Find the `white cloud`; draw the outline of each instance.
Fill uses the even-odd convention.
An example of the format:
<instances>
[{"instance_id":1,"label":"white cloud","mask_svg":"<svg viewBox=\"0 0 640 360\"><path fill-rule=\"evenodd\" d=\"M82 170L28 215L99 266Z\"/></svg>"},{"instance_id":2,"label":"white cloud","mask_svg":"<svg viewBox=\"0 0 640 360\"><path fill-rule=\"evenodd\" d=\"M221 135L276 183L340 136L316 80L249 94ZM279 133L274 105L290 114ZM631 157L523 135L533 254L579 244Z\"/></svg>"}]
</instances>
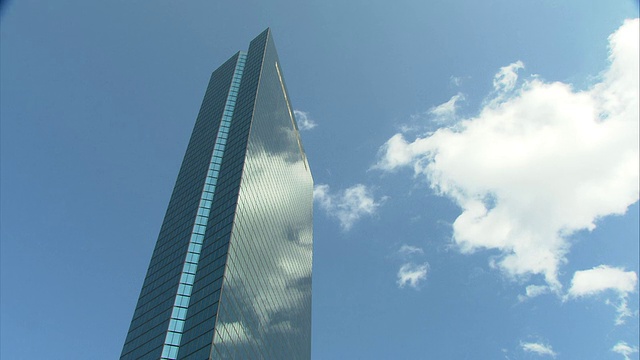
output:
<instances>
[{"instance_id":1,"label":"white cloud","mask_svg":"<svg viewBox=\"0 0 640 360\"><path fill-rule=\"evenodd\" d=\"M494 77L493 83L494 89L499 92L507 92L512 91L515 87L518 78L517 71L524 68L524 65L522 61L516 61L516 62L501 68L498 72Z\"/></svg>"},{"instance_id":2,"label":"white cloud","mask_svg":"<svg viewBox=\"0 0 640 360\"><path fill-rule=\"evenodd\" d=\"M454 119L456 114L456 103L459 101L464 100L464 94L458 93L452 97L446 102L430 109L429 113L434 116L437 122L442 122Z\"/></svg>"},{"instance_id":3,"label":"white cloud","mask_svg":"<svg viewBox=\"0 0 640 360\"><path fill-rule=\"evenodd\" d=\"M424 253L423 249L419 247L404 244L399 248L398 253L405 263L399 268L397 275L397 280L396 282L399 288L403 288L407 285L415 289L419 289L421 282L425 281L426 279L429 266L427 262L421 264L417 264L407 260L410 258L422 257Z\"/></svg>"},{"instance_id":4,"label":"white cloud","mask_svg":"<svg viewBox=\"0 0 640 360\"><path fill-rule=\"evenodd\" d=\"M624 269L610 267L606 265L601 265L588 270L576 271L571 282L571 286L568 292L569 296L574 297L592 296L607 290L613 290L621 294L626 294L634 290L638 279L636 273L632 271L624 271Z\"/></svg>"},{"instance_id":5,"label":"white cloud","mask_svg":"<svg viewBox=\"0 0 640 360\"><path fill-rule=\"evenodd\" d=\"M384 196L382 199L376 200L372 194L371 189L362 184L358 184L349 188L338 194L331 194L329 185L321 184L314 187L314 200L331 216L336 217L339 221L343 230L349 230L357 220L366 215L372 216L384 201Z\"/></svg>"},{"instance_id":6,"label":"white cloud","mask_svg":"<svg viewBox=\"0 0 640 360\"><path fill-rule=\"evenodd\" d=\"M620 341L610 350L612 351L621 354L624 358L626 360L630 360L630 355L631 355L638 352L638 347L634 346L633 347L629 345L625 342L624 341Z\"/></svg>"},{"instance_id":7,"label":"white cloud","mask_svg":"<svg viewBox=\"0 0 640 360\"><path fill-rule=\"evenodd\" d=\"M418 247L405 244L403 245L402 245L398 251L401 255L407 255L418 254L422 254L424 253L423 249Z\"/></svg>"},{"instance_id":8,"label":"white cloud","mask_svg":"<svg viewBox=\"0 0 640 360\"><path fill-rule=\"evenodd\" d=\"M522 294L518 295L518 299L521 303L522 302L529 300L529 299L537 297L541 295L546 294L552 291L552 290L549 286L533 285L528 285L525 289L525 293L523 296Z\"/></svg>"},{"instance_id":9,"label":"white cloud","mask_svg":"<svg viewBox=\"0 0 640 360\"><path fill-rule=\"evenodd\" d=\"M400 288L403 288L407 285L415 289L419 289L420 282L426 280L428 268L428 263L418 264L411 263L407 263L401 266L397 274L397 283Z\"/></svg>"},{"instance_id":10,"label":"white cloud","mask_svg":"<svg viewBox=\"0 0 640 360\"><path fill-rule=\"evenodd\" d=\"M615 320L615 325L621 325L626 322L626 318L634 316L634 314L628 306L628 296L619 296L619 302L617 305L613 303L608 299L606 303L615 307L617 312L617 316Z\"/></svg>"},{"instance_id":11,"label":"white cloud","mask_svg":"<svg viewBox=\"0 0 640 360\"><path fill-rule=\"evenodd\" d=\"M314 187L313 195L314 201L318 202L323 209L327 210L333 207L332 201L332 197L329 193L330 190L329 185L323 184L319 184Z\"/></svg>"},{"instance_id":12,"label":"white cloud","mask_svg":"<svg viewBox=\"0 0 640 360\"><path fill-rule=\"evenodd\" d=\"M555 353L550 345L545 344L541 343L528 342L526 343L521 343L521 345L522 349L528 352L532 352L537 354L541 356L547 356L556 357L557 354Z\"/></svg>"},{"instance_id":13,"label":"white cloud","mask_svg":"<svg viewBox=\"0 0 640 360\"><path fill-rule=\"evenodd\" d=\"M539 296L549 292L550 290L551 289L547 286L541 285L528 285L526 288L526 297L531 298Z\"/></svg>"},{"instance_id":14,"label":"white cloud","mask_svg":"<svg viewBox=\"0 0 640 360\"><path fill-rule=\"evenodd\" d=\"M310 117L308 112L306 112L298 110L294 110L294 113L299 130L302 131L310 130L316 127L317 125Z\"/></svg>"},{"instance_id":15,"label":"white cloud","mask_svg":"<svg viewBox=\"0 0 640 360\"><path fill-rule=\"evenodd\" d=\"M475 117L458 121L454 125L408 142L401 133L394 135L381 147L379 160L374 167L386 171L408 166L413 167L416 176L424 178L437 193L452 198L463 210L453 225L453 240L462 252L469 253L483 249L498 249L502 255L494 264L510 276L542 275L552 290L559 293L558 268L565 262L569 248L568 235L583 229L593 230L599 218L613 214L624 214L628 206L639 200L639 128L638 19L626 21L610 38L610 67L602 73L600 82L585 91L576 91L568 83L546 82L534 77L517 87L517 70L525 66L520 62L501 68L493 82L496 91Z\"/></svg>"},{"instance_id":16,"label":"white cloud","mask_svg":"<svg viewBox=\"0 0 640 360\"><path fill-rule=\"evenodd\" d=\"M614 304L608 300L607 303L613 305L617 311L616 325L620 325L624 323L626 318L634 315L628 306L628 295L635 290L638 279L637 274L632 271L624 271L624 269L611 267L606 265L601 265L588 270L576 271L571 282L571 286L566 297L576 298L596 295L609 290L617 293L619 298L619 304Z\"/></svg>"}]
</instances>

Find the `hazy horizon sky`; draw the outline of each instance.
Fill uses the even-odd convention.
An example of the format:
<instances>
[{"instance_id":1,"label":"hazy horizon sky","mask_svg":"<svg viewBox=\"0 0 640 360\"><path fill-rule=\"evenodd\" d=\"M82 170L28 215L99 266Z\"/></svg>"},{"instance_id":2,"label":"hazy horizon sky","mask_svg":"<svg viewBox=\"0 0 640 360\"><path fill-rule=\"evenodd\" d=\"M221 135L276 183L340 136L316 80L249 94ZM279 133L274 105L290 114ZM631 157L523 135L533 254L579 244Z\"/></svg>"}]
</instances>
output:
<instances>
[{"instance_id":1,"label":"hazy horizon sky","mask_svg":"<svg viewBox=\"0 0 640 360\"><path fill-rule=\"evenodd\" d=\"M0 29L0 267L0 357L4 359L111 359L119 357L160 226L211 72L267 27L271 28L315 184L312 359L639 359L639 327L639 17L637 1L418 1L266 1L220 2L202 1L106 2L67 0L55 2L23 0L2 2Z\"/></svg>"}]
</instances>

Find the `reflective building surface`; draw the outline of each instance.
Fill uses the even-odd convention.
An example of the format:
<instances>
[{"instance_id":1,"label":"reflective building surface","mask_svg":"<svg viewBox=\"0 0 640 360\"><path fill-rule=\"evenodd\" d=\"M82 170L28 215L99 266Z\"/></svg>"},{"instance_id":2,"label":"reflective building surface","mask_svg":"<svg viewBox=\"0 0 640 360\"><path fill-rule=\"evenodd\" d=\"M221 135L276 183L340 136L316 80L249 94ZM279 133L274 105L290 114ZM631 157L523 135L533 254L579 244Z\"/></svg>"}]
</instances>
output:
<instances>
[{"instance_id":1,"label":"reflective building surface","mask_svg":"<svg viewBox=\"0 0 640 360\"><path fill-rule=\"evenodd\" d=\"M311 342L311 301L313 180L299 136L273 40L268 28L252 41L247 52L239 52L213 72L176 182L122 352L121 359L309 359Z\"/></svg>"}]
</instances>

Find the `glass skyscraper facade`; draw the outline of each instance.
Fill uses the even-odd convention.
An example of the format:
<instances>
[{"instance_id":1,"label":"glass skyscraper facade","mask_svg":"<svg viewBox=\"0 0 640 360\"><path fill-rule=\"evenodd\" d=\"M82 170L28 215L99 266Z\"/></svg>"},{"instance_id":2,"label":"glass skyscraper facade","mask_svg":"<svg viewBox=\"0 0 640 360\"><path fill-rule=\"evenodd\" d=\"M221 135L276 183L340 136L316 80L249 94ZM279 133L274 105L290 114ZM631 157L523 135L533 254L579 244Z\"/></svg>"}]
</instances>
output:
<instances>
[{"instance_id":1,"label":"glass skyscraper facade","mask_svg":"<svg viewBox=\"0 0 640 360\"><path fill-rule=\"evenodd\" d=\"M271 33L268 29L251 41L247 52L239 52L213 72L171 197L121 355L121 359L309 359L311 342L311 301L313 180L300 138Z\"/></svg>"}]
</instances>

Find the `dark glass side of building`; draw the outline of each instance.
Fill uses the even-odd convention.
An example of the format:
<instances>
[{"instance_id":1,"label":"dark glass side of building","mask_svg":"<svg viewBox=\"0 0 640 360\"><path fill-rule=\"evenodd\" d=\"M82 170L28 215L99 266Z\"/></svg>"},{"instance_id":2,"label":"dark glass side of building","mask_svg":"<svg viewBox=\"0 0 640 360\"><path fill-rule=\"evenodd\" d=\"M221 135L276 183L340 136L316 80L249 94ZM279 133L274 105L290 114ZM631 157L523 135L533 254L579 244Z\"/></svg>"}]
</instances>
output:
<instances>
[{"instance_id":1,"label":"dark glass side of building","mask_svg":"<svg viewBox=\"0 0 640 360\"><path fill-rule=\"evenodd\" d=\"M299 136L273 39L268 28L252 41L247 52L239 52L213 72L176 182L122 352L122 359L309 359L311 340L312 201L313 181Z\"/></svg>"}]
</instances>

